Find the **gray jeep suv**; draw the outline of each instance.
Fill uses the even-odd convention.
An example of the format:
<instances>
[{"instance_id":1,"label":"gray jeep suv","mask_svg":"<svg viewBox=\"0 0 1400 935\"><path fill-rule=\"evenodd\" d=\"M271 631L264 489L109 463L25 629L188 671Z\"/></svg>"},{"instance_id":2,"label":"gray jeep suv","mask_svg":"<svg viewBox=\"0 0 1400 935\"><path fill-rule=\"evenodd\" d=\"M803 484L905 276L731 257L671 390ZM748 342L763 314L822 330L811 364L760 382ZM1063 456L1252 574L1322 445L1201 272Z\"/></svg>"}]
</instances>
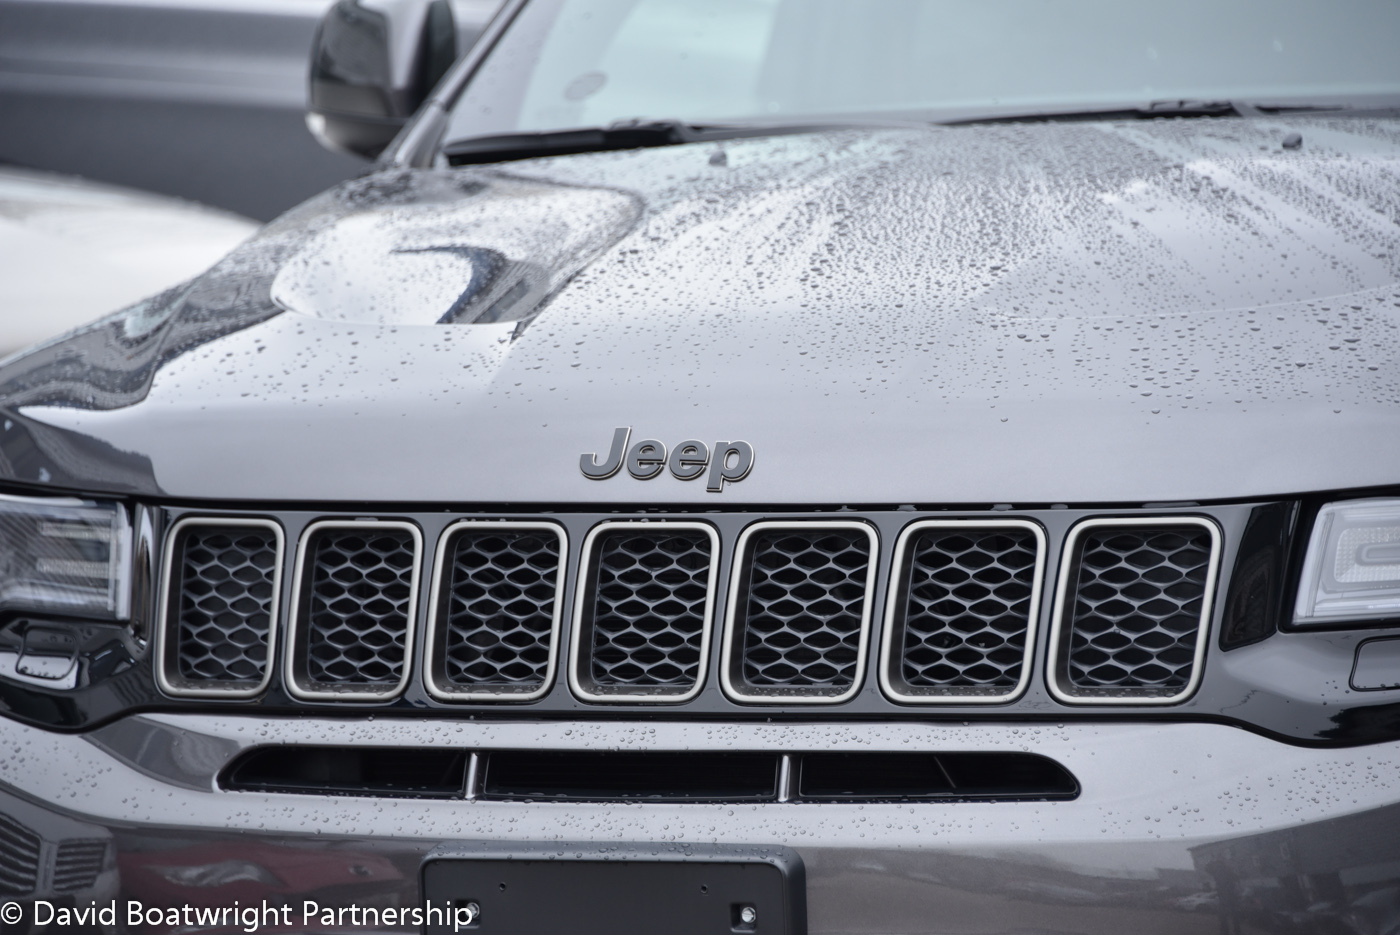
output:
<instances>
[{"instance_id":1,"label":"gray jeep suv","mask_svg":"<svg viewBox=\"0 0 1400 935\"><path fill-rule=\"evenodd\" d=\"M324 21L312 73L312 125L327 142L379 159L370 171L292 210L198 279L8 361L0 371L0 914L17 930L569 933L1396 933L1400 920L1400 5L1382 0L1183 0L1169 7L1132 0L512 0L456 64L444 3L343 0Z\"/></svg>"}]
</instances>

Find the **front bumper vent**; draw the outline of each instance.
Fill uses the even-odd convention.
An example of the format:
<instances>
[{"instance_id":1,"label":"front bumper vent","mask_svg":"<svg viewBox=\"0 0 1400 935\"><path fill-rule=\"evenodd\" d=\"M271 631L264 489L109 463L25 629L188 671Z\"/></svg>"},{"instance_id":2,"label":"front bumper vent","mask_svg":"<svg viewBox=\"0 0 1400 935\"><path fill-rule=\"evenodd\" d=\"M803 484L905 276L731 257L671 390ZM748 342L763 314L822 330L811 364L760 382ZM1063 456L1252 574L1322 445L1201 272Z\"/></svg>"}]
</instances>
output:
<instances>
[{"instance_id":1,"label":"front bumper vent","mask_svg":"<svg viewBox=\"0 0 1400 935\"><path fill-rule=\"evenodd\" d=\"M406 522L359 520L319 522L306 528L299 550L286 676L288 692L304 700L369 701L394 697L403 691L409 678L422 539L417 527Z\"/></svg>"},{"instance_id":2,"label":"front bumper vent","mask_svg":"<svg viewBox=\"0 0 1400 935\"><path fill-rule=\"evenodd\" d=\"M584 545L570 666L571 684L576 695L590 701L682 702L696 696L703 685L709 650L719 547L717 532L705 523L604 523L591 531Z\"/></svg>"},{"instance_id":3,"label":"front bumper vent","mask_svg":"<svg viewBox=\"0 0 1400 935\"><path fill-rule=\"evenodd\" d=\"M914 524L903 532L896 547L880 673L886 694L896 700L911 703L987 703L1013 700L1025 690L1029 680L1044 569L1045 535L1038 525L1021 519L989 522L935 521Z\"/></svg>"},{"instance_id":4,"label":"front bumper vent","mask_svg":"<svg viewBox=\"0 0 1400 935\"><path fill-rule=\"evenodd\" d=\"M860 522L769 522L752 525L739 538L725 635L722 676L726 693L736 700L758 703L835 703L849 699L859 691L868 646L877 544L874 528Z\"/></svg>"},{"instance_id":5,"label":"front bumper vent","mask_svg":"<svg viewBox=\"0 0 1400 935\"><path fill-rule=\"evenodd\" d=\"M41 839L36 833L8 816L0 813L0 894L11 895L25 895L33 892L37 889L41 855Z\"/></svg>"},{"instance_id":6,"label":"front bumper vent","mask_svg":"<svg viewBox=\"0 0 1400 935\"><path fill-rule=\"evenodd\" d=\"M240 698L254 696L266 688L271 678L282 561L283 536L279 525L269 520L192 518L175 524L167 542L162 620L158 632L161 688L170 694L179 696Z\"/></svg>"},{"instance_id":7,"label":"front bumper vent","mask_svg":"<svg viewBox=\"0 0 1400 935\"><path fill-rule=\"evenodd\" d=\"M523 750L469 751L431 748L296 747L255 748L240 756L220 775L222 789L267 793L446 798L498 801L577 802L827 802L1044 801L1074 799L1080 784L1062 765L1042 755L1018 752L833 752L715 751Z\"/></svg>"},{"instance_id":8,"label":"front bumper vent","mask_svg":"<svg viewBox=\"0 0 1400 935\"><path fill-rule=\"evenodd\" d=\"M439 545L427 644L428 689L441 701L531 701L546 693L553 681L557 652L567 544L563 529L552 523L506 523L466 521L448 528Z\"/></svg>"},{"instance_id":9,"label":"front bumper vent","mask_svg":"<svg viewBox=\"0 0 1400 935\"><path fill-rule=\"evenodd\" d=\"M79 840L61 842L56 851L53 879L53 889L59 893L71 893L83 891L92 887L101 871L107 854L107 842L103 840Z\"/></svg>"},{"instance_id":10,"label":"front bumper vent","mask_svg":"<svg viewBox=\"0 0 1400 935\"><path fill-rule=\"evenodd\" d=\"M1188 698L1200 680L1213 595L1220 559L1220 533L1214 523L1200 517L1141 519L1095 519L1080 523L1068 534L1059 581L1048 663L1052 692L1063 702L1086 704L1167 704Z\"/></svg>"}]
</instances>

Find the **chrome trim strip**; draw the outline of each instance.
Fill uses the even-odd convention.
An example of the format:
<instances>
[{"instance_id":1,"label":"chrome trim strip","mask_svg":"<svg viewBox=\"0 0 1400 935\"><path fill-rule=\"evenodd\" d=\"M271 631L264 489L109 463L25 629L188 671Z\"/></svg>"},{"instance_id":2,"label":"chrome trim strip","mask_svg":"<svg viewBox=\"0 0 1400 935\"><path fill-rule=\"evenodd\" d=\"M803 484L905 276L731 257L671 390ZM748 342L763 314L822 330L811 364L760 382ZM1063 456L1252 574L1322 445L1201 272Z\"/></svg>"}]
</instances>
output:
<instances>
[{"instance_id":1,"label":"chrome trim strip","mask_svg":"<svg viewBox=\"0 0 1400 935\"><path fill-rule=\"evenodd\" d=\"M889 576L878 671L880 688L887 698L898 703L921 705L954 704L999 704L1015 701L1023 695L1031 682L1047 558L1047 538L1042 526L1029 520L968 520L928 520L911 523L901 531L896 544ZM896 587L903 578L903 567L909 543L920 531L931 529L985 530L990 529L1022 529L1030 531L1036 539L1036 553L1021 675L1016 685L1008 692L994 695L972 694L930 694L901 692L895 687L894 668L900 660L894 658L894 625L901 598L907 597L907 589Z\"/></svg>"},{"instance_id":2,"label":"chrome trim strip","mask_svg":"<svg viewBox=\"0 0 1400 935\"><path fill-rule=\"evenodd\" d=\"M175 697L242 699L256 697L268 688L277 665L277 653L282 574L284 562L284 535L281 525L274 520L197 516L182 518L167 530L162 547L159 606L154 637L155 676L159 688L163 693ZM177 641L169 637L170 592L173 585L175 545L181 531L192 526L265 528L273 531L276 544L276 561L272 579L273 594L269 609L269 628L267 642L267 656L262 679L253 687L233 688L219 688L217 681L198 687L180 677L177 672L167 671L167 651L178 648Z\"/></svg>"},{"instance_id":3,"label":"chrome trim strip","mask_svg":"<svg viewBox=\"0 0 1400 935\"><path fill-rule=\"evenodd\" d=\"M590 529L583 542L575 588L573 620L570 635L568 678L570 690L580 700L593 703L627 703L676 704L691 701L700 694L706 683L713 630L718 571L721 557L720 539L717 530L706 522L651 521L610 521L601 523ZM590 610L584 606L589 589L589 574L596 542L604 533L619 529L654 530L659 529L674 531L696 531L704 533L710 539L711 555L703 620L699 663L693 687L682 693L647 692L643 691L598 693L586 690L580 675L580 667L583 663L582 639L584 615Z\"/></svg>"},{"instance_id":4,"label":"chrome trim strip","mask_svg":"<svg viewBox=\"0 0 1400 935\"><path fill-rule=\"evenodd\" d=\"M536 700L548 694L554 683L558 659L565 583L569 558L567 533L560 524L540 521L512 521L462 520L449 525L438 538L432 574L428 615L425 625L423 684L430 696L439 701L457 703L490 701L505 702L527 702ZM442 603L448 549L455 534L472 529L485 529L502 531L521 530L553 531L559 542L559 559L556 579L549 654L545 675L540 688L527 692L462 688L448 683L439 684L435 680L436 640Z\"/></svg>"},{"instance_id":5,"label":"chrome trim strip","mask_svg":"<svg viewBox=\"0 0 1400 935\"><path fill-rule=\"evenodd\" d=\"M879 547L878 534L874 526L865 521L763 521L752 524L741 532L735 547L722 641L720 674L723 693L732 701L751 704L808 704L821 705L843 703L859 694L863 685L870 638L874 595L879 563ZM730 677L736 655L734 644L740 633L737 622L738 598L744 585L743 574L748 567L749 541L757 533L782 530L810 531L816 529L860 530L866 534L869 544L869 556L855 676L850 687L839 695L822 695L809 692L779 693L754 693L746 691Z\"/></svg>"},{"instance_id":6,"label":"chrome trim strip","mask_svg":"<svg viewBox=\"0 0 1400 935\"><path fill-rule=\"evenodd\" d=\"M322 520L308 524L303 531L297 547L286 647L284 654L284 687L292 697L306 701L356 702L389 700L401 694L411 679L415 649L414 638L423 547L422 533L414 523L398 520ZM316 533L329 529L372 529L405 529L411 534L414 544L414 557L404 641L404 658L402 676L393 687L384 691L352 690L336 690L308 687L309 679L303 681L296 663L303 587L305 583L305 567L310 558L308 545Z\"/></svg>"},{"instance_id":7,"label":"chrome trim strip","mask_svg":"<svg viewBox=\"0 0 1400 935\"><path fill-rule=\"evenodd\" d=\"M1070 529L1064 541L1049 636L1045 669L1047 686L1053 697L1060 703L1079 706L1146 705L1170 705L1186 700L1197 690L1202 679L1222 550L1222 535L1218 525L1211 519L1195 516L1145 516L1086 519ZM1059 646L1066 615L1065 610L1071 584L1075 552L1080 538L1086 530L1104 527L1124 527L1133 528L1194 526L1206 530L1211 538L1211 551L1206 578L1191 677L1182 692L1169 696L1130 694L1123 697L1092 697L1076 695L1060 684L1058 672Z\"/></svg>"}]
</instances>

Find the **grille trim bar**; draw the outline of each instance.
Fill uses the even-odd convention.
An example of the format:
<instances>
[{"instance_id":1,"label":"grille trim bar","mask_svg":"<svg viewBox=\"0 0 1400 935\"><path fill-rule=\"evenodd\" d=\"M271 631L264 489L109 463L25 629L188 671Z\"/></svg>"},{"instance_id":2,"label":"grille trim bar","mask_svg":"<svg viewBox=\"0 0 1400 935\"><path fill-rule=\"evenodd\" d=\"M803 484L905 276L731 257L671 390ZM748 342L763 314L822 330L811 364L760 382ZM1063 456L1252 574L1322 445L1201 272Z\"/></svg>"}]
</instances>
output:
<instances>
[{"instance_id":1,"label":"grille trim bar","mask_svg":"<svg viewBox=\"0 0 1400 935\"><path fill-rule=\"evenodd\" d=\"M1025 693L1031 683L1036 652L1039 618L1048 559L1047 536L1042 526L1030 520L928 520L911 523L901 531L896 544L888 578L888 589L882 631L878 675L880 687L887 698L901 704L928 705L1002 704L1016 701ZM962 694L932 694L901 692L894 678L894 669L902 661L902 654L897 658L894 651L894 637L903 635L904 623L899 616L899 603L909 590L899 584L904 580L904 562L910 558L909 547L917 534L928 529L960 530L1019 529L1029 531L1036 540L1036 557L1029 605L1021 674L1017 683L1010 691L996 695Z\"/></svg>"},{"instance_id":2,"label":"grille trim bar","mask_svg":"<svg viewBox=\"0 0 1400 935\"><path fill-rule=\"evenodd\" d=\"M286 645L283 655L283 671L284 687L291 696L302 701L367 702L390 700L402 694L412 677L415 648L415 630L423 553L423 535L416 524L401 520L321 520L310 523L304 529L298 542L293 578L292 597L288 616ZM314 687L299 669L307 668L304 660L298 665L301 631L304 623L302 609L304 590L308 582L307 567L312 556L308 547L318 532L338 529L369 531L376 530L395 530L408 532L412 538L414 551L407 608L402 672L397 683L386 690L326 689Z\"/></svg>"},{"instance_id":3,"label":"grille trim bar","mask_svg":"<svg viewBox=\"0 0 1400 935\"><path fill-rule=\"evenodd\" d=\"M159 606L154 638L155 675L158 687L164 693L174 697L241 699L253 698L263 693L270 684L277 666L278 638L281 607L282 576L285 552L285 537L281 524L273 520L211 516L184 517L168 529L163 545ZM275 538L276 554L273 573L266 661L262 678L256 686L236 688L220 688L217 683L201 685L190 683L178 675L178 640L170 637L169 628L179 623L171 619L170 595L175 582L174 560L178 551L175 547L183 530L198 526L212 527L259 528L271 530Z\"/></svg>"},{"instance_id":4,"label":"grille trim bar","mask_svg":"<svg viewBox=\"0 0 1400 935\"><path fill-rule=\"evenodd\" d=\"M678 704L691 701L703 691L707 682L713 634L721 545L718 531L708 523L658 520L654 521L610 521L601 523L590 529L583 542L575 582L574 605L569 637L568 679L570 690L576 698L591 703L614 704ZM586 659L582 650L585 616L588 612L587 604L589 575L594 559L595 546L604 534L615 530L699 532L708 537L711 549L710 566L706 581L707 590L702 625L699 663L694 685L683 693L663 693L639 691L598 693L589 691L580 675L580 667L589 661L591 650Z\"/></svg>"},{"instance_id":5,"label":"grille trim bar","mask_svg":"<svg viewBox=\"0 0 1400 935\"><path fill-rule=\"evenodd\" d=\"M720 680L724 695L736 703L764 705L798 704L825 705L839 704L855 698L862 690L869 651L875 591L879 568L879 537L876 528L870 523L858 520L822 521L758 521L743 529L736 542L727 596L727 603L721 649ZM752 567L750 541L758 534L777 531L810 532L820 530L860 531L867 537L869 549L855 672L851 685L840 694L828 695L800 692L749 692L732 676L736 661L741 661L742 652L736 652L736 644L742 633L738 625L740 605L747 603L744 574Z\"/></svg>"},{"instance_id":6,"label":"grille trim bar","mask_svg":"<svg viewBox=\"0 0 1400 935\"><path fill-rule=\"evenodd\" d=\"M1218 524L1207 517L1172 515L1147 515L1139 517L1086 518L1071 527L1064 540L1057 580L1045 664L1047 688L1056 701L1067 705L1084 706L1146 705L1157 706L1176 704L1186 700L1194 694L1202 679L1221 561L1223 537ZM1076 555L1081 538L1088 531L1105 528L1141 528L1146 527L1193 527L1205 530L1212 539L1190 678L1183 690L1169 697L1127 693L1119 697L1095 697L1075 694L1061 683L1060 672L1061 643L1067 623L1067 606L1077 595Z\"/></svg>"},{"instance_id":7,"label":"grille trim bar","mask_svg":"<svg viewBox=\"0 0 1400 935\"><path fill-rule=\"evenodd\" d=\"M438 539L432 574L428 616L426 621L423 657L423 684L427 692L436 700L449 703L502 702L531 702L546 696L552 689L556 678L562 627L564 592L569 561L569 546L567 532L560 524L544 521L517 521L461 520L446 527ZM456 533L475 531L536 531L553 533L559 540L559 558L551 626L551 641L545 675L539 688L529 692L514 693L495 690L474 690L451 687L438 682L435 675L438 658L437 639L441 618L444 614L443 601L449 549Z\"/></svg>"}]
</instances>

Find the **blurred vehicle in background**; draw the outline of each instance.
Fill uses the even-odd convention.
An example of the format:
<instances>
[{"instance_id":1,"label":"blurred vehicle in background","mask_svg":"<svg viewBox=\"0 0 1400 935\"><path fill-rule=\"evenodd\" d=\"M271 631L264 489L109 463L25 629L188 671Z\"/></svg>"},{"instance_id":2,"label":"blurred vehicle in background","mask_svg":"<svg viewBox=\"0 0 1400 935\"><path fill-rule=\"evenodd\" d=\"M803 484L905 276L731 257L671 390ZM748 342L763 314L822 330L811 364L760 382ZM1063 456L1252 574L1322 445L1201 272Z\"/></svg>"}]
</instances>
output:
<instances>
[{"instance_id":1,"label":"blurred vehicle in background","mask_svg":"<svg viewBox=\"0 0 1400 935\"><path fill-rule=\"evenodd\" d=\"M265 221L338 181L362 171L361 161L320 148L306 129L307 61L316 27L330 0L0 0L0 163L54 171L189 199ZM451 0L460 51L468 48L499 4L499 0Z\"/></svg>"},{"instance_id":2,"label":"blurred vehicle in background","mask_svg":"<svg viewBox=\"0 0 1400 935\"><path fill-rule=\"evenodd\" d=\"M175 199L50 174L0 167L0 357L52 337L99 316L163 290L199 274L257 230L256 221Z\"/></svg>"}]
</instances>

